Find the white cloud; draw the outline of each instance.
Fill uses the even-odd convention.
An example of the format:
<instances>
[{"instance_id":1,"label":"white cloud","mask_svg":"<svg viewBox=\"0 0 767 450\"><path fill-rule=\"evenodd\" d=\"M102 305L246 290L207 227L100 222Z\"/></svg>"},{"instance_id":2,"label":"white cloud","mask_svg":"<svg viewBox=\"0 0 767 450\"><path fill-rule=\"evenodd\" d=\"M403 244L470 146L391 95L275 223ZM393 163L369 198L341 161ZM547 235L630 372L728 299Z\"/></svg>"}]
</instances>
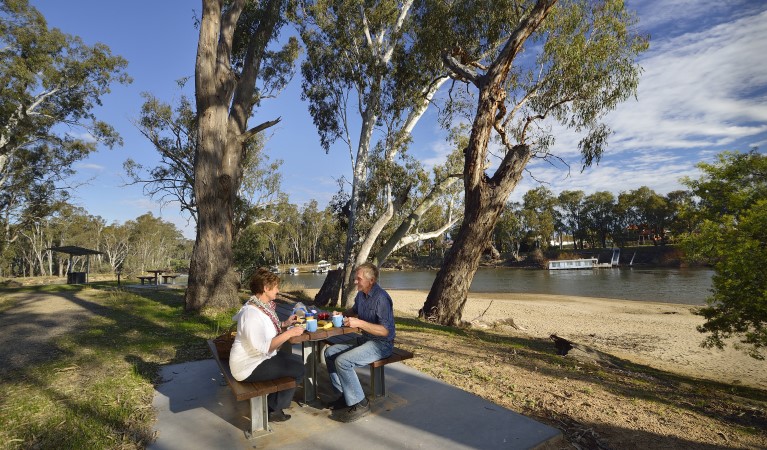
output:
<instances>
[{"instance_id":1,"label":"white cloud","mask_svg":"<svg viewBox=\"0 0 767 450\"><path fill-rule=\"evenodd\" d=\"M640 62L645 70L639 85L639 102L630 101L623 104L610 117L610 124L616 133L612 142L618 143L615 150L620 151L641 148L685 148L729 145L739 139L756 136L767 131L767 109L763 107L766 95L745 97L744 92L764 91L767 86L767 59L761 57L763 42L767 42L767 11L717 26L708 29L684 34L668 40L651 43L651 50Z\"/></svg>"},{"instance_id":2,"label":"white cloud","mask_svg":"<svg viewBox=\"0 0 767 450\"><path fill-rule=\"evenodd\" d=\"M451 143L443 139L442 139L431 142L428 146L428 151L426 153L427 157L420 157L419 159L428 172L435 166L444 164L448 156L454 149Z\"/></svg>"},{"instance_id":3,"label":"white cloud","mask_svg":"<svg viewBox=\"0 0 767 450\"><path fill-rule=\"evenodd\" d=\"M106 169L103 165L92 163L80 163L82 164L77 164L77 169L85 170L102 171Z\"/></svg>"}]
</instances>

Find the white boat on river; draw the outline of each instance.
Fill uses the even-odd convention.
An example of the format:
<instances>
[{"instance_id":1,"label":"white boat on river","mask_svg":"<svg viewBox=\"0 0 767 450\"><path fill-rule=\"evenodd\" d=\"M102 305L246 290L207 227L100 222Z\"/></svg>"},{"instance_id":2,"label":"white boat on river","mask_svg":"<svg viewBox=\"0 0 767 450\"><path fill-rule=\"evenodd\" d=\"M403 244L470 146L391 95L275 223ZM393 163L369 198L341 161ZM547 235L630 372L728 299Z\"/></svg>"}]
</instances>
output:
<instances>
[{"instance_id":1,"label":"white boat on river","mask_svg":"<svg viewBox=\"0 0 767 450\"><path fill-rule=\"evenodd\" d=\"M591 269L599 267L598 258L580 258L582 259L559 260L548 261L548 270L561 270L584 269ZM606 267L610 267L609 263Z\"/></svg>"}]
</instances>

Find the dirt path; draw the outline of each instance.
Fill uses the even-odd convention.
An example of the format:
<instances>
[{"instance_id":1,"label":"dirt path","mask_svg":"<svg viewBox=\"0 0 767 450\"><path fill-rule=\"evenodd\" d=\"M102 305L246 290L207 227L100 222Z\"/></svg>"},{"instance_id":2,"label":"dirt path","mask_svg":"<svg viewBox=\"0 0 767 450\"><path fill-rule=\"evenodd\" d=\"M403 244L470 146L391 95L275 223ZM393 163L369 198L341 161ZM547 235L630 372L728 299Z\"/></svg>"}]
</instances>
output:
<instances>
[{"instance_id":1,"label":"dirt path","mask_svg":"<svg viewBox=\"0 0 767 450\"><path fill-rule=\"evenodd\" d=\"M51 294L19 292L21 293L3 294L0 298L0 352L0 377L4 377L11 373L24 370L28 366L49 360L53 357L65 356L63 351L51 342L56 338L76 329L79 324L96 314L97 306L87 300L87 294L80 293L76 295L72 293Z\"/></svg>"}]
</instances>

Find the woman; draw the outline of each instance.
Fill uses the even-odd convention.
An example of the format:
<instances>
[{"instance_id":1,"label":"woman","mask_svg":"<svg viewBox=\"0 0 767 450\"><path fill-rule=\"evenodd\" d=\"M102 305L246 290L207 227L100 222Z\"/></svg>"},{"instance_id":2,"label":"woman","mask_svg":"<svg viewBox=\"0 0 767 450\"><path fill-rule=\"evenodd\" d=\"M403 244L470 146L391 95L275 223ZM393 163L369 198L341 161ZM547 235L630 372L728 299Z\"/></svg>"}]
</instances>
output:
<instances>
[{"instance_id":1,"label":"woman","mask_svg":"<svg viewBox=\"0 0 767 450\"><path fill-rule=\"evenodd\" d=\"M233 318L237 323L237 333L230 354L229 365L235 379L239 381L251 382L275 379L282 377L294 377L298 383L302 380L304 373L304 366L301 360L286 352L276 352L280 347L291 338L302 334L304 330L300 327L294 327L283 330L296 322L295 314L283 323L278 319L273 302L279 292L279 276L264 269L258 269L250 280L250 289L253 295ZM282 422L289 420L291 416L284 413L283 409L289 407L296 388L292 388L268 395L269 421Z\"/></svg>"}]
</instances>

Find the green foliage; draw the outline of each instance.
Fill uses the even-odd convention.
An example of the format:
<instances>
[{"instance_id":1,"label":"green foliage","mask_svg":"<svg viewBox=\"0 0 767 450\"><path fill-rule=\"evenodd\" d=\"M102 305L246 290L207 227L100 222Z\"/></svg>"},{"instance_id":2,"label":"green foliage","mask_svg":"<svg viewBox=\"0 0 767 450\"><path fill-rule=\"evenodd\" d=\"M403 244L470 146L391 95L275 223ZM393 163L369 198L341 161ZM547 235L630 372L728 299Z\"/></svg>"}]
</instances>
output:
<instances>
[{"instance_id":1,"label":"green foliage","mask_svg":"<svg viewBox=\"0 0 767 450\"><path fill-rule=\"evenodd\" d=\"M699 218L713 220L723 215L737 215L750 207L758 200L767 198L767 157L755 149L745 153L737 152L724 152L718 155L715 163L700 163L697 167L703 172L703 176L698 179L685 178L681 180L700 201L696 212Z\"/></svg>"},{"instance_id":2,"label":"green foliage","mask_svg":"<svg viewBox=\"0 0 767 450\"><path fill-rule=\"evenodd\" d=\"M525 193L523 197L523 218L530 238L537 248L547 249L555 229L556 212L554 208L556 200L551 191L544 187L539 187Z\"/></svg>"},{"instance_id":3,"label":"green foliage","mask_svg":"<svg viewBox=\"0 0 767 450\"><path fill-rule=\"evenodd\" d=\"M592 246L595 247L601 246L603 248L607 246L607 239L612 229L613 215L613 210L615 202L615 196L611 193L607 191L599 191L585 197L584 202L584 211L588 227L591 231L590 235Z\"/></svg>"},{"instance_id":4,"label":"green foliage","mask_svg":"<svg viewBox=\"0 0 767 450\"><path fill-rule=\"evenodd\" d=\"M110 147L121 143L119 136L109 125L96 119L93 109L100 105L102 97L109 93L112 83L127 83L131 81L124 71L128 61L113 55L103 43L87 47L80 38L64 34L59 29L49 29L44 17L25 0L0 1L0 47L2 54L0 61L0 218L0 224L6 232L0 241L0 248L17 237L9 233L14 221L24 224L34 217L44 217L58 201L66 201L67 194L54 195L56 184L73 173L72 165L96 149L97 142ZM88 134L86 138L75 137L76 134Z\"/></svg>"},{"instance_id":5,"label":"green foliage","mask_svg":"<svg viewBox=\"0 0 767 450\"><path fill-rule=\"evenodd\" d=\"M702 220L697 229L685 239L684 244L688 257L693 260L704 260L712 263L715 271L713 279L713 294L708 301L708 306L697 312L707 320L697 330L708 335L702 345L709 347L723 348L731 337L738 337L740 342L736 346L755 358L764 359L767 339L767 227L767 157L754 150L747 153L727 152L720 153L715 164L702 163L698 166L704 173L698 180L686 179L685 183L699 200L699 207L692 213Z\"/></svg>"},{"instance_id":6,"label":"green foliage","mask_svg":"<svg viewBox=\"0 0 767 450\"><path fill-rule=\"evenodd\" d=\"M155 168L147 168L131 159L125 160L123 167L134 184L143 184L145 194L162 202L179 201L182 211L186 211L196 218L196 208L193 189L194 175L193 161L197 146L197 119L192 102L185 96L181 97L175 109L148 93L141 93L145 100L142 106L140 118L135 123L138 129L154 146L160 157L160 162Z\"/></svg>"}]
</instances>

